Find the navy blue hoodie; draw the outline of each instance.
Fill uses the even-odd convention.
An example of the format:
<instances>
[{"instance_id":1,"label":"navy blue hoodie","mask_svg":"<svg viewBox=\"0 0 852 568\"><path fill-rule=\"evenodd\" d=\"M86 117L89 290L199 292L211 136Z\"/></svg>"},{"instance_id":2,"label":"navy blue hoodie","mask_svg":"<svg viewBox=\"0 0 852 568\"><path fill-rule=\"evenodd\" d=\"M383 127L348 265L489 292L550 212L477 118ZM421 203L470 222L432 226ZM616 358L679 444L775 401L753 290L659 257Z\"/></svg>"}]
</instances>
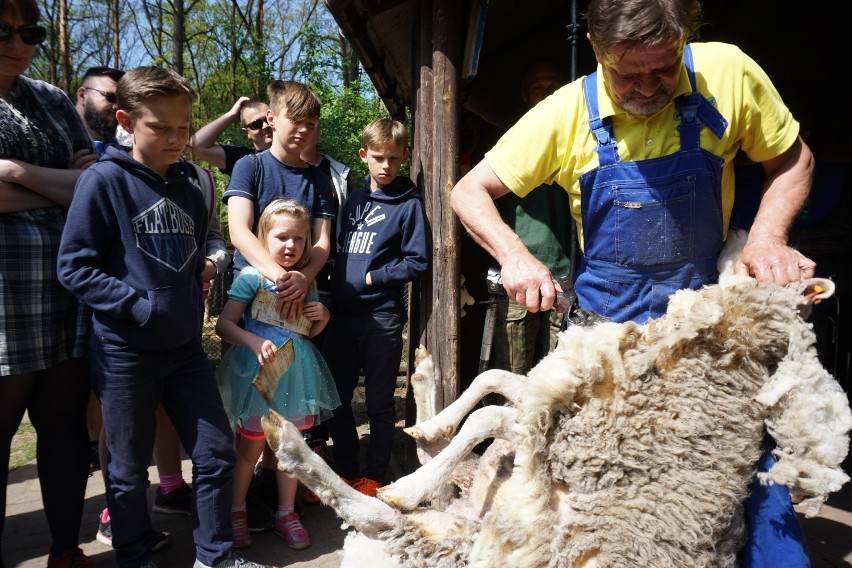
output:
<instances>
[{"instance_id":1,"label":"navy blue hoodie","mask_svg":"<svg viewBox=\"0 0 852 568\"><path fill-rule=\"evenodd\" d=\"M382 189L370 192L368 176L366 186L355 191L347 198L340 220L341 224L332 283L332 294L334 313L357 315L378 312L391 312L405 316L404 292L406 283L420 278L428 268L426 220L420 195L414 183L408 179L399 177ZM369 271L373 285L367 286L365 278Z\"/></svg>"},{"instance_id":2,"label":"navy blue hoodie","mask_svg":"<svg viewBox=\"0 0 852 568\"><path fill-rule=\"evenodd\" d=\"M205 263L205 243L208 219L206 206L200 192L192 183L187 163L180 161L170 166L165 179L121 150L110 146L102 157L79 177L61 241L58 262L58 274L61 284L94 310L93 331L96 336L137 349L162 350L178 347L198 337L202 325L201 276Z\"/></svg>"}]
</instances>

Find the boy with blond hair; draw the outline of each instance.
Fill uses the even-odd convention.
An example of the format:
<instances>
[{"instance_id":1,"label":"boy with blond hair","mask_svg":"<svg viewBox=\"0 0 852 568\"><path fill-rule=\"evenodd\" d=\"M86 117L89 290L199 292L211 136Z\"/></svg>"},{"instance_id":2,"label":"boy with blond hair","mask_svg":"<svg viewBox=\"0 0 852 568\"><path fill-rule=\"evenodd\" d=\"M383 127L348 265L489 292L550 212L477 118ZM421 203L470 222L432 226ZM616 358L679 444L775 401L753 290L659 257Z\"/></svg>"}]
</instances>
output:
<instances>
[{"instance_id":1,"label":"boy with blond hair","mask_svg":"<svg viewBox=\"0 0 852 568\"><path fill-rule=\"evenodd\" d=\"M398 177L400 167L409 157L408 138L405 126L389 117L371 122L364 130L359 155L370 171L364 186L351 194L344 205L331 285L332 315L323 345L323 353L335 380L341 403L329 424L337 472L358 491L371 496L383 485L391 454L396 420L394 393L403 348L402 329L407 317L405 290L408 283L422 277L428 268L427 226L419 190L411 180ZM360 443L351 404L361 369L364 373L365 397L370 429L365 468L359 466Z\"/></svg>"},{"instance_id":2,"label":"boy with blond hair","mask_svg":"<svg viewBox=\"0 0 852 568\"><path fill-rule=\"evenodd\" d=\"M300 157L315 144L322 103L312 90L300 82L275 80L268 85L269 108L266 113L266 121L273 130L271 146L266 150L238 159L222 200L227 204L230 238L236 249L234 257L234 279L245 266L253 266L265 277L274 282L281 298L285 301L284 308L286 316L291 319L299 315L309 287L325 264L332 246L331 233L332 222L335 217L333 186L329 178L313 165ZM256 235L258 221L261 213L270 202L282 198L292 199L307 209L311 223L311 251L309 263L297 270L285 270L272 257ZM267 516L265 504L254 501L233 504L233 513L248 512L246 521L249 532L257 532L273 527L274 519ZM269 468L259 470L259 483L271 476L262 474ZM236 487L237 494L249 495L242 487ZM286 511L275 511L272 516L286 516Z\"/></svg>"},{"instance_id":3,"label":"boy with blond hair","mask_svg":"<svg viewBox=\"0 0 852 568\"><path fill-rule=\"evenodd\" d=\"M234 260L234 276L247 265L254 266L266 277L275 282L280 295L292 308L290 316L297 315L309 285L324 266L331 247L331 223L335 216L333 192L330 180L316 168L301 158L301 154L313 141L314 133L319 124L321 101L306 85L297 82L276 80L268 85L269 110L266 115L267 122L274 129L270 149L239 159L235 165L227 188L223 195L228 211L230 238L236 249ZM299 271L287 271L275 262L256 236L257 223L261 211L272 201L280 198L291 199L306 207L312 221L312 240L311 261Z\"/></svg>"}]
</instances>

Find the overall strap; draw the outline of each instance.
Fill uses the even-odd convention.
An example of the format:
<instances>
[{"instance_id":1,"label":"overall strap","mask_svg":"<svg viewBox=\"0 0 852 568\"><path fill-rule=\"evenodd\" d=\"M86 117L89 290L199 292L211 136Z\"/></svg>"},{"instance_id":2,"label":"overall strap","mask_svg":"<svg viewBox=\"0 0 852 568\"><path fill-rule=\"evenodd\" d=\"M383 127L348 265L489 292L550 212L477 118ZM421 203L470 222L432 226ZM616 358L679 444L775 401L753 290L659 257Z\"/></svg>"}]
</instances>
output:
<instances>
[{"instance_id":1,"label":"overall strap","mask_svg":"<svg viewBox=\"0 0 852 568\"><path fill-rule=\"evenodd\" d=\"M597 72L587 75L583 80L583 88L589 120L590 129L597 142L596 152L601 166L609 165L618 161L617 145L612 128L611 118L601 119L597 101Z\"/></svg>"},{"instance_id":2,"label":"overall strap","mask_svg":"<svg viewBox=\"0 0 852 568\"><path fill-rule=\"evenodd\" d=\"M728 125L727 121L722 115L697 89L691 45L686 45L684 49L684 63L690 83L691 92L676 98L675 103L681 123L677 127L681 136L681 149L696 149L700 147L699 135L701 126L707 126L717 138L721 137Z\"/></svg>"}]
</instances>

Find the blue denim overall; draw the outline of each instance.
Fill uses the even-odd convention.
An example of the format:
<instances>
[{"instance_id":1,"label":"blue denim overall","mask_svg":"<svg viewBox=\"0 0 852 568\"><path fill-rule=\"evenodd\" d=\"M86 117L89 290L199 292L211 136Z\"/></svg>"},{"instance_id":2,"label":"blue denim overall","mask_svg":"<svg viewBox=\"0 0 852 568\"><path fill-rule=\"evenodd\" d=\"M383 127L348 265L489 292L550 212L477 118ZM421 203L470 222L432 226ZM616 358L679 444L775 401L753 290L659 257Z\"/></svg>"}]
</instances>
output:
<instances>
[{"instance_id":1,"label":"blue denim overall","mask_svg":"<svg viewBox=\"0 0 852 568\"><path fill-rule=\"evenodd\" d=\"M585 78L583 83L590 128L597 141L597 154L601 165L580 177L581 211L585 238L584 251L575 284L579 305L617 322L634 321L641 323L665 313L669 295L680 289L694 289L717 282L716 262L723 244L723 222L721 204L722 159L701 148L699 134L703 125L720 138L729 124L713 105L697 91L691 49L686 46L683 60L693 92L675 98L676 116L681 143L681 150L672 155L634 162L620 162L611 120L600 118L598 105L596 73ZM785 486L762 486L754 479L749 488L750 494L744 506L748 528L748 540L741 556L742 566L773 568L809 566L803 536ZM773 446L770 438L759 463L759 471L765 471L775 462L768 450Z\"/></svg>"}]
</instances>

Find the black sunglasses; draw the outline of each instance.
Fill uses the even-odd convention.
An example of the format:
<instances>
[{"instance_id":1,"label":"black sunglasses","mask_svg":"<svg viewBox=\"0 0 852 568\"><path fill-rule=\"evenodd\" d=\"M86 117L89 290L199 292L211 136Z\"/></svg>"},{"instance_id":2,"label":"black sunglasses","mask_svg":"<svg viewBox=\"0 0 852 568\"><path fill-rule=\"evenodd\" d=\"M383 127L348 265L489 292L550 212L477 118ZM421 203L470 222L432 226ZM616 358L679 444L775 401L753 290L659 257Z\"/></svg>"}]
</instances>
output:
<instances>
[{"instance_id":1,"label":"black sunglasses","mask_svg":"<svg viewBox=\"0 0 852 568\"><path fill-rule=\"evenodd\" d=\"M251 122L246 124L244 128L254 131L261 129L264 125L268 123L265 117L263 118L259 118Z\"/></svg>"},{"instance_id":2,"label":"black sunglasses","mask_svg":"<svg viewBox=\"0 0 852 568\"><path fill-rule=\"evenodd\" d=\"M117 103L117 96L115 92L110 92L101 90L96 88L88 87L83 87L87 90L92 90L97 92L101 94L108 103L113 104Z\"/></svg>"},{"instance_id":3,"label":"black sunglasses","mask_svg":"<svg viewBox=\"0 0 852 568\"><path fill-rule=\"evenodd\" d=\"M45 40L47 32L45 27L35 24L28 24L15 28L3 22L0 22L0 41L9 41L15 34L19 35L23 42L30 45L36 45L40 44Z\"/></svg>"}]
</instances>

